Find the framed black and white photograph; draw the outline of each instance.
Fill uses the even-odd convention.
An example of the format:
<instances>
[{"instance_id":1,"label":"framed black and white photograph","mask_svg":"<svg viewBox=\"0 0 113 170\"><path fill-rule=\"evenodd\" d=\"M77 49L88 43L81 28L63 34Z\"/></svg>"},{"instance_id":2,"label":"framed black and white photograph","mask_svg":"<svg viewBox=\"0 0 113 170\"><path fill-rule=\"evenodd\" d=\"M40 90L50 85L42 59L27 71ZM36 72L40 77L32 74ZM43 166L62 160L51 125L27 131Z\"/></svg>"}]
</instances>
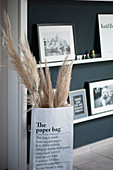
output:
<instances>
[{"instance_id":1,"label":"framed black and white photograph","mask_svg":"<svg viewBox=\"0 0 113 170\"><path fill-rule=\"evenodd\" d=\"M69 94L69 99L70 103L73 107L73 118L74 120L80 118L86 117L88 116L87 107L86 97L86 93L85 89L79 89L81 90L70 91Z\"/></svg>"},{"instance_id":2,"label":"framed black and white photograph","mask_svg":"<svg viewBox=\"0 0 113 170\"><path fill-rule=\"evenodd\" d=\"M109 111L113 110L113 79L107 79L109 80L105 80L93 82L89 82L89 93L90 103L91 113L92 115L100 113Z\"/></svg>"},{"instance_id":3,"label":"framed black and white photograph","mask_svg":"<svg viewBox=\"0 0 113 170\"><path fill-rule=\"evenodd\" d=\"M56 25L37 25L38 36L39 44L40 57L41 63L44 63L46 59L47 62L63 61L66 56L70 56L68 58L68 60L75 58L75 45L74 34L74 30L73 25L63 24L58 25L54 24Z\"/></svg>"}]
</instances>

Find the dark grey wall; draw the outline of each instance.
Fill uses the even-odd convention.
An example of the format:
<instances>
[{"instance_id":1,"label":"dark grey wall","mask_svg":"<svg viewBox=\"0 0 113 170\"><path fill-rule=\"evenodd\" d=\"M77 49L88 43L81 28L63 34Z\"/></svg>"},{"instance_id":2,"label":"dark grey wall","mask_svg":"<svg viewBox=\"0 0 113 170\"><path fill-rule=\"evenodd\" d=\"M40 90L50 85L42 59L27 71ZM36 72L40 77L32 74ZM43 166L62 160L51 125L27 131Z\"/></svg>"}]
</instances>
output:
<instances>
[{"instance_id":1,"label":"dark grey wall","mask_svg":"<svg viewBox=\"0 0 113 170\"><path fill-rule=\"evenodd\" d=\"M29 0L28 7L28 36L31 48L38 61L39 60L38 49L38 43L37 39L36 24L43 23L74 23L76 32L75 36L76 38L77 54L82 54L95 48L96 53L100 53L99 37L98 30L97 13L113 13L113 3L99 2L75 2L71 0L42 0L41 1L37 0ZM109 116L107 117L101 118L94 120L74 125L74 148L75 148L94 142L113 136L113 116ZM91 81L103 79L113 78L113 61L106 61L108 62L92 63L88 64L74 65L72 75L71 90L75 90L77 89L84 88L85 81ZM57 74L59 67L54 67L56 68L51 68L53 85L55 88Z\"/></svg>"}]
</instances>

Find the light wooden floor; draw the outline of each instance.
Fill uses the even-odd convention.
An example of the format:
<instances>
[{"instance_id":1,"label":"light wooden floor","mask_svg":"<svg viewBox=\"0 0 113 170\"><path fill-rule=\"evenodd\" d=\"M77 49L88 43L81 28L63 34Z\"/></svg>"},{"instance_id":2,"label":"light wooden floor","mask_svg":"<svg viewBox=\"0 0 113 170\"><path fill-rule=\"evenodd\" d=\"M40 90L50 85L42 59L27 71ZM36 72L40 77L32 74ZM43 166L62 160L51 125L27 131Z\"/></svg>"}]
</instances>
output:
<instances>
[{"instance_id":1,"label":"light wooden floor","mask_svg":"<svg viewBox=\"0 0 113 170\"><path fill-rule=\"evenodd\" d=\"M74 158L74 170L113 170L113 144L109 144L111 145L107 145L94 150L79 154L75 155Z\"/></svg>"}]
</instances>

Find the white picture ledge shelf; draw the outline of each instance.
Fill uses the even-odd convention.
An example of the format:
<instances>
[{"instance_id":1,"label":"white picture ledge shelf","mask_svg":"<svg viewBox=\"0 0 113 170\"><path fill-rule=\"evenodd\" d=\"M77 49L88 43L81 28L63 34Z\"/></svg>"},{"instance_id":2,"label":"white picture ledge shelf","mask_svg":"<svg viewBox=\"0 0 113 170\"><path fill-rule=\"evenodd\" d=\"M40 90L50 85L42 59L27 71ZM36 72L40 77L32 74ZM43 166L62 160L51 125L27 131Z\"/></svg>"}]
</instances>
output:
<instances>
[{"instance_id":1,"label":"white picture ledge shelf","mask_svg":"<svg viewBox=\"0 0 113 170\"><path fill-rule=\"evenodd\" d=\"M74 120L73 123L74 124L76 124L88 121L93 120L99 118L105 117L106 116L113 115L113 111L108 111L110 112L101 113L94 115L86 117L79 119Z\"/></svg>"},{"instance_id":2,"label":"white picture ledge shelf","mask_svg":"<svg viewBox=\"0 0 113 170\"><path fill-rule=\"evenodd\" d=\"M100 58L102 57L98 58L88 59L76 60L74 61L74 65L77 64L83 64L90 63L99 62L108 61L112 61L113 59L113 58ZM47 67L52 67L61 66L63 62L54 62L46 64L49 66ZM42 67L45 67L45 64L41 64ZM37 66L39 69L39 64ZM69 61L68 63L70 63Z\"/></svg>"}]
</instances>

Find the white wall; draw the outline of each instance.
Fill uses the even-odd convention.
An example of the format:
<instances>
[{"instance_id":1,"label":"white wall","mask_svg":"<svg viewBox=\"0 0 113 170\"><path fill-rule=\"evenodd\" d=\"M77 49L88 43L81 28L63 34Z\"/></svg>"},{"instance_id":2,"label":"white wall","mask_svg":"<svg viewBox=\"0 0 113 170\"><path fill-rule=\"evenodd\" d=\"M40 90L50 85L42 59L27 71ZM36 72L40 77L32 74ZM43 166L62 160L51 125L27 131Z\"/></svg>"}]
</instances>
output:
<instances>
[{"instance_id":1,"label":"white wall","mask_svg":"<svg viewBox=\"0 0 113 170\"><path fill-rule=\"evenodd\" d=\"M10 69L7 68L9 67L1 67L0 70L0 170L6 169L11 170L26 170L27 168L27 143L26 116L24 102L22 101L25 101L23 96L21 93L21 91L24 95L25 89L21 86L20 86L18 82L19 82L18 74L14 71ZM16 50L18 51L18 46L17 46L19 39L24 36L23 35L26 31L26 23L27 19L26 18L27 0L0 0L0 25L4 26L3 25L3 9L5 9L10 17L12 32L13 39ZM0 64L5 65L7 65L9 58L4 54L0 47Z\"/></svg>"},{"instance_id":2,"label":"white wall","mask_svg":"<svg viewBox=\"0 0 113 170\"><path fill-rule=\"evenodd\" d=\"M19 137L18 133L19 133L19 120L18 113L19 115L18 109L19 105L18 100L19 100L18 87L18 77L17 72L11 69L8 69L8 169L11 170L19 170L19 162L18 158L19 152ZM11 24L11 28L14 45L14 47L18 53L18 48L17 43L18 45L18 0L7 0L7 12L9 16Z\"/></svg>"},{"instance_id":3,"label":"white wall","mask_svg":"<svg viewBox=\"0 0 113 170\"><path fill-rule=\"evenodd\" d=\"M8 168L8 99L7 101L8 97L8 88L7 90L8 84L8 73L7 75L8 70L7 67L0 67L0 170L2 170ZM0 25L3 25L3 8L7 7L6 6L5 0L0 0ZM4 54L2 49L1 48L1 44L0 47L0 64L3 65L7 65L7 56Z\"/></svg>"},{"instance_id":4,"label":"white wall","mask_svg":"<svg viewBox=\"0 0 113 170\"><path fill-rule=\"evenodd\" d=\"M19 78L17 72L14 71L10 69L8 71L8 169L11 170L26 170L27 166L27 142L26 144L27 139L26 120L26 116L24 104L23 95L25 92L22 91L24 90L23 88L19 83ZM12 35L15 48L18 52L18 42L23 36L23 35L26 31L26 23L27 19L26 18L23 24L23 18L25 18L26 14L26 8L27 0L7 0L7 11L10 18L11 25L12 31Z\"/></svg>"}]
</instances>

